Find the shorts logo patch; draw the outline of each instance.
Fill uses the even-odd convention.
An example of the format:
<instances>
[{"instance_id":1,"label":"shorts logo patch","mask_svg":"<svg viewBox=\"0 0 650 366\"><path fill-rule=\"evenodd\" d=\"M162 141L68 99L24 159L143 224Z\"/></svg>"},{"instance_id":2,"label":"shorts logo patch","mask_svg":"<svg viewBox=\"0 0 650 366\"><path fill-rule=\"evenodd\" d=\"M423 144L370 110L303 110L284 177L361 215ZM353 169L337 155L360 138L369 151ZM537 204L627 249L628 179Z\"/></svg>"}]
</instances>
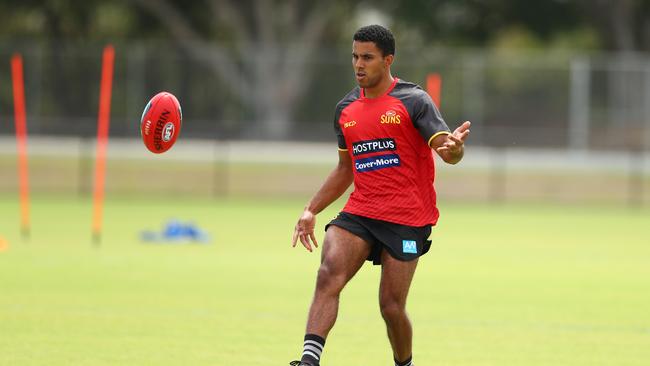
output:
<instances>
[{"instance_id":1,"label":"shorts logo patch","mask_svg":"<svg viewBox=\"0 0 650 366\"><path fill-rule=\"evenodd\" d=\"M400 160L399 155L395 154L386 154L363 159L355 160L355 168L357 172L367 172L385 168L400 166Z\"/></svg>"},{"instance_id":2,"label":"shorts logo patch","mask_svg":"<svg viewBox=\"0 0 650 366\"><path fill-rule=\"evenodd\" d=\"M410 240L403 240L403 253L406 253L417 254L417 246L416 241Z\"/></svg>"}]
</instances>

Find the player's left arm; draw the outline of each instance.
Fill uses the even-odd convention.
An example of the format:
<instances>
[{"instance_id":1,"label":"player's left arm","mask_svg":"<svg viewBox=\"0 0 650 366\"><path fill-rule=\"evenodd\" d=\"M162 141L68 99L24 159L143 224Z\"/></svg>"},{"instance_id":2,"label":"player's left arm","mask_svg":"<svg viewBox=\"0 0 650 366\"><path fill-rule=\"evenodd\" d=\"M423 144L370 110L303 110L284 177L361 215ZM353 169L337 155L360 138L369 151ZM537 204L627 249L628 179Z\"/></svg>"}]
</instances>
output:
<instances>
[{"instance_id":1,"label":"player's left arm","mask_svg":"<svg viewBox=\"0 0 650 366\"><path fill-rule=\"evenodd\" d=\"M464 152L464 143L468 136L471 123L468 120L455 130L452 133L442 117L440 112L428 94L421 89L417 89L404 100L414 125L418 130L429 146L436 151L439 156L447 163L452 164L456 164L463 158Z\"/></svg>"},{"instance_id":2,"label":"player's left arm","mask_svg":"<svg viewBox=\"0 0 650 366\"><path fill-rule=\"evenodd\" d=\"M464 143L470 133L471 122L465 121L462 125L457 128L451 133L440 134L431 139L430 145L447 164L456 164L461 161L464 155Z\"/></svg>"}]
</instances>

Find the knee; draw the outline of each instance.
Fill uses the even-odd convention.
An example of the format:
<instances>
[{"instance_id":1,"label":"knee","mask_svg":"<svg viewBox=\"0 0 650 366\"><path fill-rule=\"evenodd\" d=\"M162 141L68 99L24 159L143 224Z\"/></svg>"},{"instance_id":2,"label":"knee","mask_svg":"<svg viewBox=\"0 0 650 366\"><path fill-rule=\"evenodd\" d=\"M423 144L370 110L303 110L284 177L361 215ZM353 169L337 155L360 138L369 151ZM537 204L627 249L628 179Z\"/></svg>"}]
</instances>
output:
<instances>
[{"instance_id":1,"label":"knee","mask_svg":"<svg viewBox=\"0 0 650 366\"><path fill-rule=\"evenodd\" d=\"M321 292L325 292L337 294L342 290L345 284L345 276L341 274L336 273L331 266L325 263L322 263L318 271L317 282L317 289Z\"/></svg>"},{"instance_id":2,"label":"knee","mask_svg":"<svg viewBox=\"0 0 650 366\"><path fill-rule=\"evenodd\" d=\"M387 296L383 296L380 300L380 310L383 318L387 322L398 320L406 316L405 304L404 304L397 299Z\"/></svg>"}]
</instances>

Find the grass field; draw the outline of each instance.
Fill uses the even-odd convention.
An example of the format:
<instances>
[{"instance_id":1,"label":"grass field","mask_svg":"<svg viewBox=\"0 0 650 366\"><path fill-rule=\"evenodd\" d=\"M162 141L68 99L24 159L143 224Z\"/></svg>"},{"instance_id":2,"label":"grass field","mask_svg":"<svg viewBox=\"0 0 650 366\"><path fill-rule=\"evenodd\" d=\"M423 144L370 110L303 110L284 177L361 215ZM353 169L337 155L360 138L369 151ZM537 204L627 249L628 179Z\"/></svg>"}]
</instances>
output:
<instances>
[{"instance_id":1,"label":"grass field","mask_svg":"<svg viewBox=\"0 0 650 366\"><path fill-rule=\"evenodd\" d=\"M306 313L312 293L319 257L289 245L292 228L305 200L179 200L163 196L150 199L109 199L105 211L105 234L100 248L90 245L90 203L86 200L37 196L33 198L32 239L24 243L18 236L18 209L15 197L0 197L0 234L11 246L0 254L0 365L285 365L300 354ZM414 360L418 366L445 365L648 365L650 349L650 211L597 206L592 207L521 205L500 206L441 204L442 218L432 236L435 246L421 261L410 296L409 311L415 325ZM393 365L377 303L378 269L367 264L343 293L338 323L328 340L323 359L324 366L358 365L363 366ZM211 245L144 245L137 240L140 229L156 229L169 217L195 221L215 238ZM336 205L319 216L319 231L340 206Z\"/></svg>"}]
</instances>

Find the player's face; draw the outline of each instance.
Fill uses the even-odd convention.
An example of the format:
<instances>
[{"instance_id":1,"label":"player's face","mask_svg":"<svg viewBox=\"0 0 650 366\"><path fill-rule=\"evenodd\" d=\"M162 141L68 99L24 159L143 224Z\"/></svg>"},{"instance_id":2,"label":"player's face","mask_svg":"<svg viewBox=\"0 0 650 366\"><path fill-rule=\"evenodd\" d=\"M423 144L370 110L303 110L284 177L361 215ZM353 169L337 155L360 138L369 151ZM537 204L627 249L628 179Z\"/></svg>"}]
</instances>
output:
<instances>
[{"instance_id":1,"label":"player's face","mask_svg":"<svg viewBox=\"0 0 650 366\"><path fill-rule=\"evenodd\" d=\"M383 56L381 51L374 42L367 42L353 41L352 62L356 80L360 87L365 88L372 88L378 85L383 79L389 75L389 67L392 61L393 55Z\"/></svg>"}]
</instances>

